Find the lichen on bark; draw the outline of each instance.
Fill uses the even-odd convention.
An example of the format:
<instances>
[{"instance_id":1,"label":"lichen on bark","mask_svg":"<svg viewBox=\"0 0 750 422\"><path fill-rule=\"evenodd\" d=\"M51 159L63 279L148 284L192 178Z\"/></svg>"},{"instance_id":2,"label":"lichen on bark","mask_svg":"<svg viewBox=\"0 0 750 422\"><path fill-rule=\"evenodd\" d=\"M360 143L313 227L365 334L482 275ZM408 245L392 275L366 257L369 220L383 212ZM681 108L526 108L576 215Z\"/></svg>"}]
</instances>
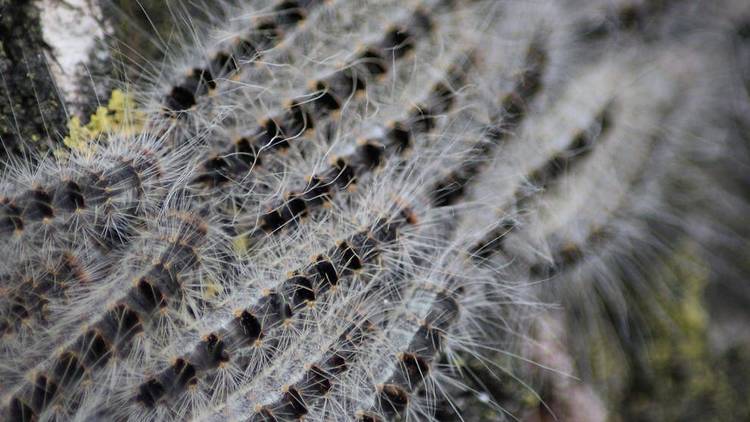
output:
<instances>
[{"instance_id":1,"label":"lichen on bark","mask_svg":"<svg viewBox=\"0 0 750 422\"><path fill-rule=\"evenodd\" d=\"M0 158L9 155L26 155L34 151L45 151L60 143L64 134L67 120L64 103L59 94L54 79L49 70L47 58L50 50L43 38L40 22L40 12L36 3L26 0L0 0Z\"/></svg>"}]
</instances>

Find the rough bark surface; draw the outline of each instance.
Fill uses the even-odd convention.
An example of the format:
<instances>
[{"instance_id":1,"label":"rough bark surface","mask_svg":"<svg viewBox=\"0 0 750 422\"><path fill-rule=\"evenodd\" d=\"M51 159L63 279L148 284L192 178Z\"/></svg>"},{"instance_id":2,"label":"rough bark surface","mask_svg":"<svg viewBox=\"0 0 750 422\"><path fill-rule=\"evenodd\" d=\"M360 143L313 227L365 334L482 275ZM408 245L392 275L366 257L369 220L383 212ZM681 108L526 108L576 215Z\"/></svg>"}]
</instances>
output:
<instances>
[{"instance_id":1,"label":"rough bark surface","mask_svg":"<svg viewBox=\"0 0 750 422\"><path fill-rule=\"evenodd\" d=\"M25 155L32 150L44 151L61 139L66 123L66 113L48 66L47 55L49 48L43 40L38 9L35 3L27 0L0 0L0 144L0 158L9 155Z\"/></svg>"}]
</instances>

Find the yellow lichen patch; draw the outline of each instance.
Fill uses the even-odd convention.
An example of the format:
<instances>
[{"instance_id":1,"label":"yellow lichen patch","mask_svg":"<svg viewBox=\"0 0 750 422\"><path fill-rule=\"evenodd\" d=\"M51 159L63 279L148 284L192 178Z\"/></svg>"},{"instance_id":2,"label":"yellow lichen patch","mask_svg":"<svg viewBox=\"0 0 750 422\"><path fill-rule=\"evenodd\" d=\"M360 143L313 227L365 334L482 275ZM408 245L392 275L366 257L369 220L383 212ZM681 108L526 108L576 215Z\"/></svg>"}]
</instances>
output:
<instances>
[{"instance_id":1,"label":"yellow lichen patch","mask_svg":"<svg viewBox=\"0 0 750 422\"><path fill-rule=\"evenodd\" d=\"M68 136L64 138L64 144L71 149L79 150L83 150L88 143L92 138L90 130L86 127L82 126L78 116L73 116L68 123Z\"/></svg>"},{"instance_id":2,"label":"yellow lichen patch","mask_svg":"<svg viewBox=\"0 0 750 422\"><path fill-rule=\"evenodd\" d=\"M142 127L144 116L142 112L137 111L132 96L119 89L114 89L106 106L99 106L86 125L82 125L79 116L73 116L68 123L68 135L64 140L64 144L72 150L85 151L92 148L92 143L99 138L101 134L109 133L130 134L140 131Z\"/></svg>"},{"instance_id":3,"label":"yellow lichen patch","mask_svg":"<svg viewBox=\"0 0 750 422\"><path fill-rule=\"evenodd\" d=\"M204 299L208 300L216 298L224 290L220 284L210 281L205 283L203 290L203 295Z\"/></svg>"},{"instance_id":4,"label":"yellow lichen patch","mask_svg":"<svg viewBox=\"0 0 750 422\"><path fill-rule=\"evenodd\" d=\"M667 376L660 378L663 387L669 385L670 389L684 388L683 394L696 395L713 394L717 380L708 362L707 335L708 317L703 300L703 296L708 276L705 264L701 263L693 245L687 245L677 251L669 265L667 280L675 292L674 296L665 298L661 301L668 320L653 324L656 335L648 346L648 350L654 370L665 374L677 371L684 373L679 381ZM670 384L679 383L681 387Z\"/></svg>"},{"instance_id":5,"label":"yellow lichen patch","mask_svg":"<svg viewBox=\"0 0 750 422\"><path fill-rule=\"evenodd\" d=\"M247 253L249 244L248 245L248 240L247 236L243 235L237 235L233 240L233 248L236 253L241 256Z\"/></svg>"}]
</instances>

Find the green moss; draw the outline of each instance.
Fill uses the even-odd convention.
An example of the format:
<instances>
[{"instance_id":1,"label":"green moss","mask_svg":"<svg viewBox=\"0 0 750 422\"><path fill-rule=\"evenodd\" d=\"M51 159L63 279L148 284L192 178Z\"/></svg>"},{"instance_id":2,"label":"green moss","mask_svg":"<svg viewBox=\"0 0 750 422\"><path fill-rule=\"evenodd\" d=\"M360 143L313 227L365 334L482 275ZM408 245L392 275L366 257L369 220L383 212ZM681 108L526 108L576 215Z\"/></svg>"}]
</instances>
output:
<instances>
[{"instance_id":1,"label":"green moss","mask_svg":"<svg viewBox=\"0 0 750 422\"><path fill-rule=\"evenodd\" d=\"M678 249L663 268L655 270L658 279L664 281L666 288L655 298L659 305L659 311L646 316L648 335L642 346L631 351L639 356L631 356L631 362L640 362L631 366L629 388L615 408L618 409L613 420L672 421L734 421L750 419L750 408L745 397L731 383L725 356L713 356L708 340L710 316L707 311L704 295L709 274L707 267L701 260L694 246L688 244ZM750 376L750 355L744 355L732 371L742 371Z\"/></svg>"}]
</instances>

